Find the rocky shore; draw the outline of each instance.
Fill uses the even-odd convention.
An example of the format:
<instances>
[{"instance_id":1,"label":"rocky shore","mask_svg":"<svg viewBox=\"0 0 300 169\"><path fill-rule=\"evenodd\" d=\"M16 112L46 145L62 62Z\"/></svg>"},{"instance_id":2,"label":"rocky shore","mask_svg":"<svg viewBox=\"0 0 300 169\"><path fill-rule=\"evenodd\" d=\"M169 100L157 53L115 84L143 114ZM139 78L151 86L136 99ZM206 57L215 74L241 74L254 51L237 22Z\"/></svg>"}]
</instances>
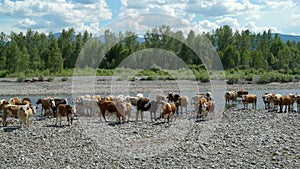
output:
<instances>
[{"instance_id":1,"label":"rocky shore","mask_svg":"<svg viewBox=\"0 0 300 169\"><path fill-rule=\"evenodd\" d=\"M0 127L0 168L136 168L300 168L300 113L281 113L267 112L263 110L238 110L218 108L219 109L204 120L199 121L195 119L195 112L189 111L189 113L180 115L175 121L168 124L162 121L152 122L148 119L142 122L133 121L119 125L114 123L116 117L109 117L109 122L101 122L99 116L89 117L82 116L77 118L72 126L66 126L67 122L63 118L63 126L59 127L55 126L55 119L36 116L31 119L31 126L27 128L19 128L19 120L10 118L8 127ZM51 82L22 83L6 80L0 82L0 95L34 95L69 94L72 90L72 79L63 82L58 79ZM176 81L139 81L131 82L115 81L113 88L122 91L122 86L127 85L126 89L130 92L150 92L154 89L159 89L163 91L186 90L193 90L193 82L181 81L179 86ZM91 92L110 93L112 84L109 80L85 78L78 82L75 93L87 93ZM242 88L249 89L297 89L299 84L293 83L289 84L247 85L242 86L236 85L226 86L229 90ZM200 92L209 90L210 84L198 84ZM96 87L87 91L87 85L95 85Z\"/></svg>"},{"instance_id":2,"label":"rocky shore","mask_svg":"<svg viewBox=\"0 0 300 169\"><path fill-rule=\"evenodd\" d=\"M262 111L244 110L236 111L228 110L224 112L216 112L205 120L196 122L192 113L180 116L173 122L168 124L161 121L153 122L146 120L142 122L131 122L120 125L114 124L114 118L110 118L110 123L100 122L99 117L78 117L72 126L65 126L67 120L64 119L62 128L54 126L55 120L36 116L32 119L30 128L18 128L18 121L11 119L8 127L1 127L0 134L0 145L1 149L0 158L0 168L118 168L300 168L300 131L299 113L275 113Z\"/></svg>"}]
</instances>

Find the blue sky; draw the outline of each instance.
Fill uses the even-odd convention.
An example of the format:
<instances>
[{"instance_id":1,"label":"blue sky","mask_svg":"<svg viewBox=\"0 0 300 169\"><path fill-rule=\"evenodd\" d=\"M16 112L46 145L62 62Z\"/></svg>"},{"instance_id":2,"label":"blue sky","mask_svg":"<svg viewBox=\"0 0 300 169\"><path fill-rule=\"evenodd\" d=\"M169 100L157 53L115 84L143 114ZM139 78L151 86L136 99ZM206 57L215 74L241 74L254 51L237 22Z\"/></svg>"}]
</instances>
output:
<instances>
[{"instance_id":1,"label":"blue sky","mask_svg":"<svg viewBox=\"0 0 300 169\"><path fill-rule=\"evenodd\" d=\"M260 32L270 29L274 32L286 34L300 35L300 2L295 0L288 0L284 1L274 0L142 0L44 0L0 0L0 31L5 33L16 32L24 32L28 29L36 30L40 32L59 32L72 26L78 32L83 32L85 29L94 34L102 34L104 29L109 28L116 32L129 30L138 33L142 33L153 28L153 26L159 26L163 24L169 25L175 30L181 30L185 33L192 29L200 33L214 30L217 28L226 24L230 26L235 30L243 30L248 29L253 32Z\"/></svg>"}]
</instances>

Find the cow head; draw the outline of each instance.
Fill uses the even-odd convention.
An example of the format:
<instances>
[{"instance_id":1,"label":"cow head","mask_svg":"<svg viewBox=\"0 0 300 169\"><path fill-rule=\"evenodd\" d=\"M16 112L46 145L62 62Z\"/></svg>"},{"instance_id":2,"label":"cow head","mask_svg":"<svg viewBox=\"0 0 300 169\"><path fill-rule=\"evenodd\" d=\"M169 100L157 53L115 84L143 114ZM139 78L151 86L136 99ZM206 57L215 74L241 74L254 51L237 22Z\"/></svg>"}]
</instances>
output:
<instances>
[{"instance_id":1,"label":"cow head","mask_svg":"<svg viewBox=\"0 0 300 169\"><path fill-rule=\"evenodd\" d=\"M43 98L42 100L41 98L37 100L36 104L42 104L43 100Z\"/></svg>"},{"instance_id":2,"label":"cow head","mask_svg":"<svg viewBox=\"0 0 300 169\"><path fill-rule=\"evenodd\" d=\"M32 110L33 114L35 114L37 109L39 108L36 106L30 106L30 107Z\"/></svg>"}]
</instances>

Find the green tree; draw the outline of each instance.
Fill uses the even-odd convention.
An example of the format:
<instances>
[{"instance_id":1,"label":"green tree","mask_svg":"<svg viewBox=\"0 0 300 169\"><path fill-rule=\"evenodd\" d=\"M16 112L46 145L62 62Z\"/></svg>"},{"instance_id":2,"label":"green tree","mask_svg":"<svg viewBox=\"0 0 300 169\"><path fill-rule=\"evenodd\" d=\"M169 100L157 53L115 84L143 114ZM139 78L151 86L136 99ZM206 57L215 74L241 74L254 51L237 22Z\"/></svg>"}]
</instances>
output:
<instances>
[{"instance_id":1,"label":"green tree","mask_svg":"<svg viewBox=\"0 0 300 169\"><path fill-rule=\"evenodd\" d=\"M40 55L39 57L39 52L37 47L36 46L35 44L32 49L31 57L31 61L30 68L35 71L40 70L42 70L42 64L43 66L42 61Z\"/></svg>"},{"instance_id":2,"label":"green tree","mask_svg":"<svg viewBox=\"0 0 300 169\"><path fill-rule=\"evenodd\" d=\"M222 58L221 59L221 60L223 64L224 68L233 68L238 65L239 65L241 60L240 59L240 54L238 50L236 50L235 46L231 45L230 45L225 48Z\"/></svg>"},{"instance_id":3,"label":"green tree","mask_svg":"<svg viewBox=\"0 0 300 169\"><path fill-rule=\"evenodd\" d=\"M76 58L74 57L77 57L72 54L74 54L73 49L73 42L75 31L73 28L69 28L66 32L66 30L63 30L61 35L58 40L58 47L60 48L62 55L62 56L64 59L64 68L73 68L75 64Z\"/></svg>"},{"instance_id":4,"label":"green tree","mask_svg":"<svg viewBox=\"0 0 300 169\"><path fill-rule=\"evenodd\" d=\"M63 69L63 61L62 54L59 48L58 47L57 41L54 36L55 35L51 34L49 35L50 39L50 49L49 47L50 52L48 60L48 66L49 70L55 73L57 72L61 72Z\"/></svg>"},{"instance_id":5,"label":"green tree","mask_svg":"<svg viewBox=\"0 0 300 169\"><path fill-rule=\"evenodd\" d=\"M30 55L28 54L26 46L23 46L23 47L20 54L20 59L18 61L20 62L16 64L18 64L18 68L17 68L19 72L25 72L25 73L29 71L30 69Z\"/></svg>"},{"instance_id":6,"label":"green tree","mask_svg":"<svg viewBox=\"0 0 300 169\"><path fill-rule=\"evenodd\" d=\"M9 45L7 50L6 69L10 72L8 73L13 73L18 71L18 69L20 61L19 62L21 52L20 51L20 50L16 42L17 41L12 41L10 45Z\"/></svg>"}]
</instances>

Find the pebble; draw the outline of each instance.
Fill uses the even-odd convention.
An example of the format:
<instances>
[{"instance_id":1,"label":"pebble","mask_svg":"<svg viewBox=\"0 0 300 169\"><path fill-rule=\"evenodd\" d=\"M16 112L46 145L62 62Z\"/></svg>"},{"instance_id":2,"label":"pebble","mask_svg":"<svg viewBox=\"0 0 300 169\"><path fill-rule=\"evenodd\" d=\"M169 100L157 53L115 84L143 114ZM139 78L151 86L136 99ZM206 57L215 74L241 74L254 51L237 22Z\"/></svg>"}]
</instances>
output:
<instances>
[{"instance_id":1,"label":"pebble","mask_svg":"<svg viewBox=\"0 0 300 169\"><path fill-rule=\"evenodd\" d=\"M299 118L300 114L292 114L287 113L277 114L276 118L280 119L277 125L270 128L272 120L267 113L259 110L251 114L247 111L239 111L227 110L227 116L223 116L216 126L215 124L214 132L207 136L203 134L202 126L215 121L208 121L200 122L190 128L190 132L186 132L184 137L173 135L168 136L168 132L161 125L153 125L149 122L129 123L113 126L103 123L97 123L98 118L88 117L78 117L80 120L80 124L75 122L72 127L65 126L60 128L48 126L53 123L53 119L48 119L38 120L38 117L33 117L33 122L29 129L21 129L9 130L5 127L0 128L0 147L1 151L0 156L0 164L1 168L11 168L11 164L25 168L30 168L34 166L37 168L184 168L189 165L192 168L209 168L213 167L222 168L232 167L247 168L257 167L258 168L300 168L299 156L300 148L298 140L300 140L300 135L291 131L298 131L300 127ZM176 127L181 128L183 123L177 122L173 124L173 131ZM17 122L9 125L9 127L19 124Z\"/></svg>"}]
</instances>

